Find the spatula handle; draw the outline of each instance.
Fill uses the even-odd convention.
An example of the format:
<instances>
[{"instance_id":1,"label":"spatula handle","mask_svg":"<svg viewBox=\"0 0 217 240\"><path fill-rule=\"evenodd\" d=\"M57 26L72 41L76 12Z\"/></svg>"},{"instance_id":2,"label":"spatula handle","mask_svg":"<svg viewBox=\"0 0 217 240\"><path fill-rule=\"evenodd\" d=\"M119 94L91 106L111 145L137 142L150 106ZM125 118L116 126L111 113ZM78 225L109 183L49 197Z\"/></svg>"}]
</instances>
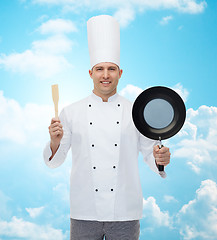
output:
<instances>
[{"instance_id":1,"label":"spatula handle","mask_svg":"<svg viewBox=\"0 0 217 240\"><path fill-rule=\"evenodd\" d=\"M58 84L53 85L51 86L52 88L52 95L55 111L55 118L58 118L58 108L59 94Z\"/></svg>"},{"instance_id":2,"label":"spatula handle","mask_svg":"<svg viewBox=\"0 0 217 240\"><path fill-rule=\"evenodd\" d=\"M55 118L58 118L58 104L54 104L55 110Z\"/></svg>"}]
</instances>

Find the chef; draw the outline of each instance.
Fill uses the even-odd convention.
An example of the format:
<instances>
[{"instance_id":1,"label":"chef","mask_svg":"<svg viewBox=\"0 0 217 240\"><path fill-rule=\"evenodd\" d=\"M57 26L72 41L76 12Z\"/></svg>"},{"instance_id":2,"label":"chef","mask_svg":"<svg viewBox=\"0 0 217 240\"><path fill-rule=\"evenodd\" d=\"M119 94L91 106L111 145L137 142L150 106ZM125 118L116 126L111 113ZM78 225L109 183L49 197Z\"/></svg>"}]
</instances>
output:
<instances>
[{"instance_id":1,"label":"chef","mask_svg":"<svg viewBox=\"0 0 217 240\"><path fill-rule=\"evenodd\" d=\"M72 165L70 183L70 209L71 227L70 240L96 240L105 238L109 240L119 240L124 239L139 240L140 226L139 221L142 217L143 199L138 167L138 155L140 151L145 161L151 169L162 177L166 176L165 172L159 172L158 165L168 165L170 161L170 153L168 148L164 147L160 150L155 141L148 139L139 133L132 122L132 104L117 93L117 86L123 71L120 67L120 36L119 23L112 17L105 14L90 18L87 23L89 53L91 66L89 74L93 81L93 90L90 96L66 107L62 111L58 119L53 118L49 127L50 141L44 149L44 161L48 167L55 168L61 165L65 160L68 150L71 149L72 155Z\"/></svg>"}]
</instances>

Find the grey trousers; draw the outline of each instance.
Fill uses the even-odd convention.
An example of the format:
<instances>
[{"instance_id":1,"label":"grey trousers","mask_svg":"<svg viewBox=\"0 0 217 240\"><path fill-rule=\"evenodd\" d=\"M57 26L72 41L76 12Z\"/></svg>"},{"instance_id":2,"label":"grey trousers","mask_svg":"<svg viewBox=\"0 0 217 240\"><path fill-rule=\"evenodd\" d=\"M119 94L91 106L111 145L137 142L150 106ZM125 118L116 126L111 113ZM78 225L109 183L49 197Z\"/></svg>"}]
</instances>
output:
<instances>
[{"instance_id":1,"label":"grey trousers","mask_svg":"<svg viewBox=\"0 0 217 240\"><path fill-rule=\"evenodd\" d=\"M140 230L140 224L139 220L129 221L106 222L92 221L80 220L70 219L71 220L70 229L70 240L104 240L102 239L109 240L139 240Z\"/></svg>"}]
</instances>

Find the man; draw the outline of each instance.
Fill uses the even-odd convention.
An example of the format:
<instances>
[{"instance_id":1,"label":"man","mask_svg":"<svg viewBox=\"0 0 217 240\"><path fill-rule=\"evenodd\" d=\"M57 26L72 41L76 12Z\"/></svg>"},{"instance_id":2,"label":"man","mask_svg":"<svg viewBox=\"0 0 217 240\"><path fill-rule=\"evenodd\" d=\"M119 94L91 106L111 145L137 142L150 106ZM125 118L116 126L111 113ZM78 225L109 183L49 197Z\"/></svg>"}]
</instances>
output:
<instances>
[{"instance_id":1,"label":"man","mask_svg":"<svg viewBox=\"0 0 217 240\"><path fill-rule=\"evenodd\" d=\"M143 154L144 160L150 167L155 172L165 178L165 172L159 172L157 165L168 165L170 161L170 153L168 148L164 147L160 149L156 146L157 142L146 138L139 133L135 127L132 120L132 105L129 101L117 94L117 86L123 72L119 67L119 26L115 19L110 16L100 16L89 19L88 23L88 39L91 62L91 70L89 70L89 74L93 81L93 93L88 97L63 109L60 115L59 119L52 119L49 129L51 139L45 149L44 154L45 163L52 168L58 167L65 160L67 152L71 147L72 155L72 167L70 183L70 201L71 229L70 240L96 240L105 238L107 240L119 240L123 239L138 240L140 231L139 219L142 217L142 209L143 199L139 176L138 163L138 154L140 150Z\"/></svg>"}]
</instances>

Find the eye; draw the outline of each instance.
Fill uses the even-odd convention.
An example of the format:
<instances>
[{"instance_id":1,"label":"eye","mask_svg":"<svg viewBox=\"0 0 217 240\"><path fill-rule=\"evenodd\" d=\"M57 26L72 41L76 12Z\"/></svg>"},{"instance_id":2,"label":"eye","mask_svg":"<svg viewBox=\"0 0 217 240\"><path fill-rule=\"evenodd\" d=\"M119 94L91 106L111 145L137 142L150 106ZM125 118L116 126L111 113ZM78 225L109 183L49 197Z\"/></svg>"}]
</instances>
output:
<instances>
[{"instance_id":1,"label":"eye","mask_svg":"<svg viewBox=\"0 0 217 240\"><path fill-rule=\"evenodd\" d=\"M115 71L117 69L114 67L110 67L109 70L111 71Z\"/></svg>"},{"instance_id":2,"label":"eye","mask_svg":"<svg viewBox=\"0 0 217 240\"><path fill-rule=\"evenodd\" d=\"M96 68L96 71L102 71L104 69L100 67L101 68Z\"/></svg>"}]
</instances>

